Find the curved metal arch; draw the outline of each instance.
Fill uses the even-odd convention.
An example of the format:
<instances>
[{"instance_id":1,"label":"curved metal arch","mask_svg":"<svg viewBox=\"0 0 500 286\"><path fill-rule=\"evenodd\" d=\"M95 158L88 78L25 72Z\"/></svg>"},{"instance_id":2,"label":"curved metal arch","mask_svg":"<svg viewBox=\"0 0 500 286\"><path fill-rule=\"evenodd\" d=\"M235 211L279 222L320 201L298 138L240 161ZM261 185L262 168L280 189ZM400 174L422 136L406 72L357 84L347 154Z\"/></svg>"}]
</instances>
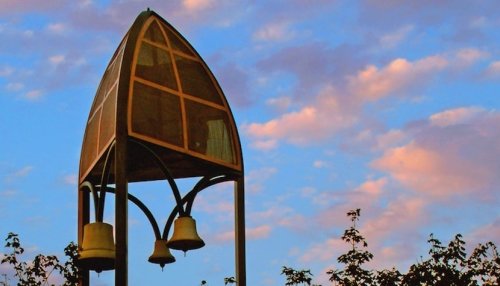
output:
<instances>
[{"instance_id":1,"label":"curved metal arch","mask_svg":"<svg viewBox=\"0 0 500 286\"><path fill-rule=\"evenodd\" d=\"M110 162L111 155L115 148L116 143L115 139L111 144L106 155L106 158L104 162L103 171L101 178L101 180L99 202L97 206L96 213L96 221L101 222L103 221L104 210L105 198L105 192L106 194L105 188L103 191L103 186L106 188L109 177L111 163Z\"/></svg>"},{"instance_id":2,"label":"curved metal arch","mask_svg":"<svg viewBox=\"0 0 500 286\"><path fill-rule=\"evenodd\" d=\"M187 204L186 213L182 214L178 211L178 207L174 207L168 218L163 231L162 235L162 239L168 240L169 232L176 215L179 213L179 216L187 215L188 217L190 214L192 205L197 194L208 187L222 182L231 181L236 179L227 175L218 175L214 177L210 177L204 176L193 188L193 189L184 196L181 201L182 205Z\"/></svg>"},{"instance_id":3,"label":"curved metal arch","mask_svg":"<svg viewBox=\"0 0 500 286\"><path fill-rule=\"evenodd\" d=\"M235 179L235 178L228 175L217 175L219 176L209 177L206 176L201 179L185 197L187 197L187 202L185 212L188 215L192 214L191 213L192 207L194 203L195 198L198 193L204 189L219 183L236 180Z\"/></svg>"},{"instance_id":4,"label":"curved metal arch","mask_svg":"<svg viewBox=\"0 0 500 286\"><path fill-rule=\"evenodd\" d=\"M132 194L128 193L128 200L129 200L142 210L150 222L154 232L156 240L161 239L161 236L158 224L156 220L151 212L146 206L145 204ZM115 194L115 189L110 187L105 187L105 191L111 193Z\"/></svg>"},{"instance_id":5,"label":"curved metal arch","mask_svg":"<svg viewBox=\"0 0 500 286\"><path fill-rule=\"evenodd\" d=\"M180 214L185 215L185 212L183 207L182 200L180 193L180 192L175 181L170 173L159 156L152 150L147 146L141 142L138 141L131 138L129 138L129 141L138 145L143 148L150 153L158 164L160 168L166 177L167 180L173 192L176 202Z\"/></svg>"},{"instance_id":6,"label":"curved metal arch","mask_svg":"<svg viewBox=\"0 0 500 286\"><path fill-rule=\"evenodd\" d=\"M84 181L84 182L80 184L79 189L81 192L84 187L85 187L89 189L92 194L94 205L94 213L97 218L98 199L99 197L97 192L92 184L88 181Z\"/></svg>"}]
</instances>

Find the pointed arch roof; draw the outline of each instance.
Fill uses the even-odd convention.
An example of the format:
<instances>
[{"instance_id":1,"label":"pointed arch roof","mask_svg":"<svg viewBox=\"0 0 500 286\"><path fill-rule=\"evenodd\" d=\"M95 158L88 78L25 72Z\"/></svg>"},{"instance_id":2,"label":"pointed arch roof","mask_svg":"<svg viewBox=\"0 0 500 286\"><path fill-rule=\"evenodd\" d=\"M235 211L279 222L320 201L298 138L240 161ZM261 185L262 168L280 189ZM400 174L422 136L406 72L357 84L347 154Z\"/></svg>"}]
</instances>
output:
<instances>
[{"instance_id":1,"label":"pointed arch roof","mask_svg":"<svg viewBox=\"0 0 500 286\"><path fill-rule=\"evenodd\" d=\"M202 176L208 173L215 174L242 173L243 167L240 142L235 122L228 103L219 84L206 64L197 52L176 29L156 13L148 10L139 15L119 45L108 65L98 88L88 118L81 152L79 181L96 181L101 176L106 154L116 140L125 140L137 141L154 151L165 164L174 178ZM148 154L135 145L131 144L127 150L129 181L145 181L165 178Z\"/></svg>"}]
</instances>

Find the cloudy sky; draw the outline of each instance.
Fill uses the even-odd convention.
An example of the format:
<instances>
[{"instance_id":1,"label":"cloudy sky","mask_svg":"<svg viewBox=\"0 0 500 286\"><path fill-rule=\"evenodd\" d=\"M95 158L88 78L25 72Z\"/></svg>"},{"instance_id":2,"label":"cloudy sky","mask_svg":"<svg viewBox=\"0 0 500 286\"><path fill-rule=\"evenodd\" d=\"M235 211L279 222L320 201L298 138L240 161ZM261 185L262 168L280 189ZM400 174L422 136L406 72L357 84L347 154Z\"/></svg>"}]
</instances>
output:
<instances>
[{"instance_id":1,"label":"cloudy sky","mask_svg":"<svg viewBox=\"0 0 500 286\"><path fill-rule=\"evenodd\" d=\"M206 61L223 88L236 119L242 142L246 172L247 266L248 286L282 285L281 266L312 269L316 283L328 285L325 271L339 266L335 259L348 248L339 238L350 223L345 214L349 209L362 208L359 226L376 258L366 268L379 269L395 266L404 272L428 252L426 240L431 232L446 243L457 233L463 234L470 247L490 240L500 245L500 37L500 5L497 0L471 1L379 1L289 0L255 1L205 0L161 1L131 0L80 0L76 1L0 0L0 237L11 231L19 234L29 256L41 252L62 255L62 249L76 238L77 171L85 125L95 92L108 61L137 15L149 6L180 31ZM147 219L131 205L129 212L130 230L129 285L198 285L203 278L211 285L223 285L223 278L234 275L232 184L223 184L203 191L192 212L207 246L197 251L176 254L177 262L162 269L146 261L152 250L154 237ZM130 185L130 192L142 198L162 223L174 205L165 182ZM113 285L113 271L92 276L93 285ZM105 209L105 220L113 224L113 209ZM180 181L182 191L189 191L192 181ZM12 272L0 265L0 274Z\"/></svg>"}]
</instances>

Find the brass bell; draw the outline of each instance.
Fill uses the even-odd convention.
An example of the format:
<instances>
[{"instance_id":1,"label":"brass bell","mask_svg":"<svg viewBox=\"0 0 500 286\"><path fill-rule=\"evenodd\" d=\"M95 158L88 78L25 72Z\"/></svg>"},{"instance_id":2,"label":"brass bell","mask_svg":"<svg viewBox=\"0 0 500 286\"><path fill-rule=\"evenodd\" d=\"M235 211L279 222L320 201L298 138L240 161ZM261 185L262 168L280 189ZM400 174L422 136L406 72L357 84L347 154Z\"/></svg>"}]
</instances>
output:
<instances>
[{"instance_id":1,"label":"brass bell","mask_svg":"<svg viewBox=\"0 0 500 286\"><path fill-rule=\"evenodd\" d=\"M203 240L198 236L196 229L196 221L192 217L188 216L183 216L177 218L174 222L174 229L173 234L171 238L167 243L167 247L173 249L181 250L185 252L189 250L197 249L203 247L205 244Z\"/></svg>"},{"instance_id":2,"label":"brass bell","mask_svg":"<svg viewBox=\"0 0 500 286\"><path fill-rule=\"evenodd\" d=\"M176 261L174 256L171 253L168 247L167 246L167 241L165 240L159 239L155 241L154 250L152 254L149 258L148 261L152 263L158 264L163 268L165 264L167 264L172 263Z\"/></svg>"},{"instance_id":3,"label":"brass bell","mask_svg":"<svg viewBox=\"0 0 500 286\"><path fill-rule=\"evenodd\" d=\"M85 269L97 271L98 273L104 270L110 270L115 268L115 246L113 236L113 228L110 224L99 222L86 224L84 227L82 248L79 252L78 265Z\"/></svg>"}]
</instances>

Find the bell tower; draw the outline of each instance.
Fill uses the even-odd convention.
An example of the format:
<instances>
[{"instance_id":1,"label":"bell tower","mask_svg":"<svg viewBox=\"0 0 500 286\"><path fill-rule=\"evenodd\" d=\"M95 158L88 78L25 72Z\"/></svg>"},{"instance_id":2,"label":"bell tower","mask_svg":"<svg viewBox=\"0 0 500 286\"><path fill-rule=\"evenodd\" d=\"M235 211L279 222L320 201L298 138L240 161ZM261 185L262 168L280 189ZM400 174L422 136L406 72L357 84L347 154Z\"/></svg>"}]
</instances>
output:
<instances>
[{"instance_id":1,"label":"bell tower","mask_svg":"<svg viewBox=\"0 0 500 286\"><path fill-rule=\"evenodd\" d=\"M244 185L243 158L237 128L227 100L215 77L198 53L176 29L156 13L149 10L140 13L118 46L105 71L95 96L87 122L80 159L78 201L78 240L80 248L80 267L85 271L79 285L88 285L89 270L115 270L115 285L127 286L128 260L128 202L132 202L142 210L152 225L155 234L154 251L148 261L162 265L176 261L168 249L191 250L202 247L206 244L197 233L195 219L191 217L191 208L198 192L218 183L228 181L234 181L235 219L236 278L239 286L246 286L245 261ZM143 182L164 179L171 190L176 202L162 233L153 215L139 198L128 193L128 182ZM114 194L115 204L115 244L111 225L102 221L106 194ZM177 187L176 178L201 178L194 188L183 196ZM96 222L90 223L91 193ZM172 224L174 228L170 239L169 235Z\"/></svg>"}]
</instances>

